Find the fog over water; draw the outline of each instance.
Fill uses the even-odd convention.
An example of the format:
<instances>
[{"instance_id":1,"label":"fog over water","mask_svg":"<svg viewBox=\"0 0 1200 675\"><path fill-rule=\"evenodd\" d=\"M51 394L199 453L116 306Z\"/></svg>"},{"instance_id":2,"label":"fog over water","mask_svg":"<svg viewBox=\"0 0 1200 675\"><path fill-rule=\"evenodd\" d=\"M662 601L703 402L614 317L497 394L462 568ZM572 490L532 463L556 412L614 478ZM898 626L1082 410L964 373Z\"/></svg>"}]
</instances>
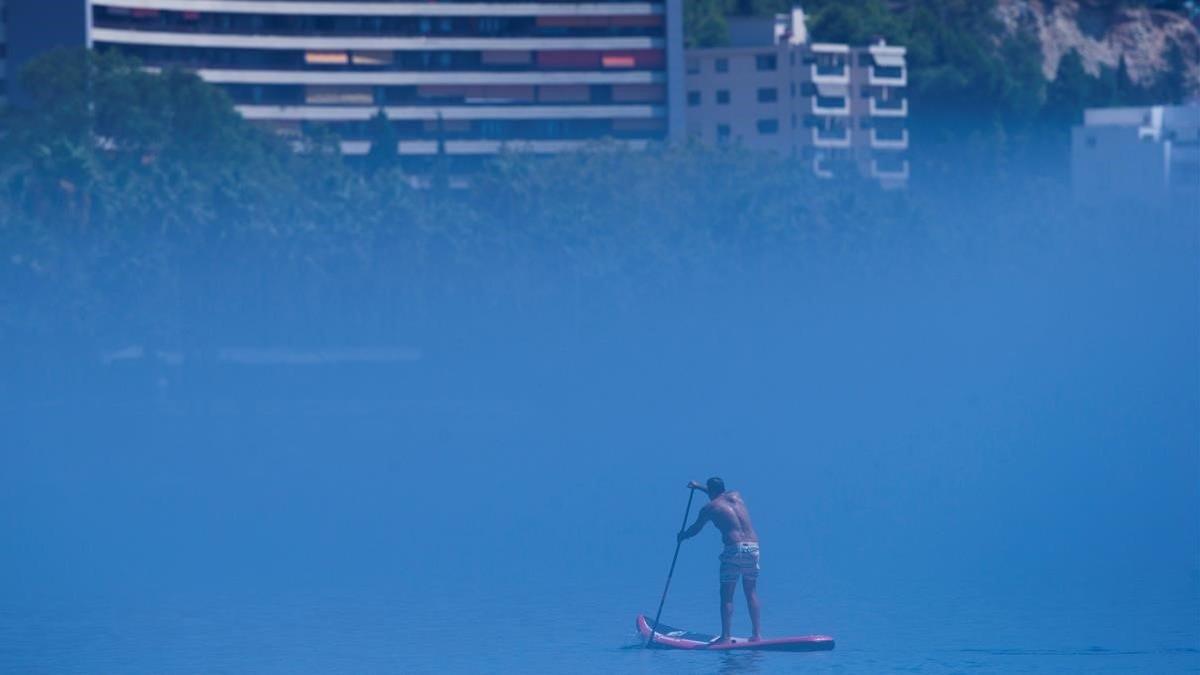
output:
<instances>
[{"instance_id":1,"label":"fog over water","mask_svg":"<svg viewBox=\"0 0 1200 675\"><path fill-rule=\"evenodd\" d=\"M275 318L269 310L239 326L209 326L219 340L153 336L15 345L3 385L4 449L0 457L0 670L7 672L705 672L884 671L1169 672L1200 668L1200 329L1195 212L1076 211L1042 232L1035 204L997 194L946 194L916 185L912 231L870 251L827 252L813 259L647 284L632 294L553 293L518 307L449 300L407 328L365 336L338 329L341 306L314 305L309 321L325 331L264 341ZM839 641L830 654L737 657L634 651L633 617L656 607L690 480L717 474L746 497L762 540L764 628L768 635L828 633ZM663 621L716 633L716 534L710 530L684 544ZM947 251L927 233L958 229L962 241ZM734 632L749 630L739 593ZM199 314L182 323L198 334L208 319Z\"/></svg>"}]
</instances>

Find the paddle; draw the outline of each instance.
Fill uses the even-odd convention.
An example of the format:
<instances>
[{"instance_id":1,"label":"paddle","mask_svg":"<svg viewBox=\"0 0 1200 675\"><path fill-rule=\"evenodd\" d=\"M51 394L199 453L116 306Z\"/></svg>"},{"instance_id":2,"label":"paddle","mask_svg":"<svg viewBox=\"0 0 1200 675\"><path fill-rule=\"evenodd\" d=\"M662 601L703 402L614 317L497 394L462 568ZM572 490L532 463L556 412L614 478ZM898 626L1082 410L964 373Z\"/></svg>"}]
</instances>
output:
<instances>
[{"instance_id":1,"label":"paddle","mask_svg":"<svg viewBox=\"0 0 1200 675\"><path fill-rule=\"evenodd\" d=\"M677 560L682 542L682 540L677 539L677 543L671 563L665 586L650 634L645 646L648 648L653 641L654 636L657 631L659 623ZM694 489L689 487L689 496L682 524L680 530L681 532L685 530L687 526L687 521L690 514L690 508L694 495Z\"/></svg>"}]
</instances>

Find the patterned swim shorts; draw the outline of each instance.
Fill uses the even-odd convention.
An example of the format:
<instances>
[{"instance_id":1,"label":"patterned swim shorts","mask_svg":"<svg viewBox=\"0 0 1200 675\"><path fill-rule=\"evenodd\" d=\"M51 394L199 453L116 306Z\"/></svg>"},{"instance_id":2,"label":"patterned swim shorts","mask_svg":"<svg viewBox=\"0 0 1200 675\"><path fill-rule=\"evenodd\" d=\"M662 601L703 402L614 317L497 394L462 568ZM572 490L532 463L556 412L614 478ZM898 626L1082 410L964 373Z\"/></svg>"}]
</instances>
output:
<instances>
[{"instance_id":1,"label":"patterned swim shorts","mask_svg":"<svg viewBox=\"0 0 1200 675\"><path fill-rule=\"evenodd\" d=\"M760 552L758 542L742 542L726 546L719 557L720 563L719 577L721 582L736 582L740 577L753 580L757 579L760 568Z\"/></svg>"}]
</instances>

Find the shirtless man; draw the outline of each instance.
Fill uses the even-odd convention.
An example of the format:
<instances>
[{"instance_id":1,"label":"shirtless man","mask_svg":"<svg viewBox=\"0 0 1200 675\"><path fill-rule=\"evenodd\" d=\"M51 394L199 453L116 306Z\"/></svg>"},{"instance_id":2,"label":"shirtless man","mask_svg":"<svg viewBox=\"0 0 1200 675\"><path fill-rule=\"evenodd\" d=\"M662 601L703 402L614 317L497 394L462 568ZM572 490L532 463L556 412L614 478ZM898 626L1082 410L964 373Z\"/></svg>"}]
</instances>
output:
<instances>
[{"instance_id":1,"label":"shirtless man","mask_svg":"<svg viewBox=\"0 0 1200 675\"><path fill-rule=\"evenodd\" d=\"M737 491L726 491L723 479L712 476L704 486L695 481L689 482L687 488L704 490L711 501L701 509L694 524L677 535L680 541L693 537L710 521L721 531L724 549L720 556L720 603L722 630L716 644L728 643L731 638L731 622L733 610L733 597L740 575L753 629L751 641L760 641L760 609L756 588L759 569L759 547L757 534L753 528L746 504Z\"/></svg>"}]
</instances>

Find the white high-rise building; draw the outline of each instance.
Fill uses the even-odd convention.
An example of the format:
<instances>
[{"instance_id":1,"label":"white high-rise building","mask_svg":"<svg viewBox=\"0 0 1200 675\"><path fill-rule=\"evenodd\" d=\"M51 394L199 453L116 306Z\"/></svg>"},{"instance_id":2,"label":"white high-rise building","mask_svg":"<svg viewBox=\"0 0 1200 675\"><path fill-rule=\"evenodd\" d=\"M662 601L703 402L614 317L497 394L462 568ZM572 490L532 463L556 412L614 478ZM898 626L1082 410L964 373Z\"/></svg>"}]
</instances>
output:
<instances>
[{"instance_id":1,"label":"white high-rise building","mask_svg":"<svg viewBox=\"0 0 1200 675\"><path fill-rule=\"evenodd\" d=\"M686 49L687 128L690 136L710 144L735 144L751 150L772 151L795 156L809 162L818 176L829 178L858 174L878 180L886 187L904 186L909 175L907 118L908 114L906 48L881 42L866 46L810 42L801 9L773 18L731 18L729 47Z\"/></svg>"},{"instance_id":2,"label":"white high-rise building","mask_svg":"<svg viewBox=\"0 0 1200 675\"><path fill-rule=\"evenodd\" d=\"M96 50L115 50L140 58L148 67L184 67L228 91L242 116L295 136L319 126L337 135L350 155L369 151L369 121L382 111L394 126L401 155L490 155L507 148L539 152L570 150L604 138L635 148L682 134L682 0L512 1L336 0L55 0L6 0L26 6L26 16L39 12L46 23L77 11L87 19L81 39Z\"/></svg>"}]
</instances>

